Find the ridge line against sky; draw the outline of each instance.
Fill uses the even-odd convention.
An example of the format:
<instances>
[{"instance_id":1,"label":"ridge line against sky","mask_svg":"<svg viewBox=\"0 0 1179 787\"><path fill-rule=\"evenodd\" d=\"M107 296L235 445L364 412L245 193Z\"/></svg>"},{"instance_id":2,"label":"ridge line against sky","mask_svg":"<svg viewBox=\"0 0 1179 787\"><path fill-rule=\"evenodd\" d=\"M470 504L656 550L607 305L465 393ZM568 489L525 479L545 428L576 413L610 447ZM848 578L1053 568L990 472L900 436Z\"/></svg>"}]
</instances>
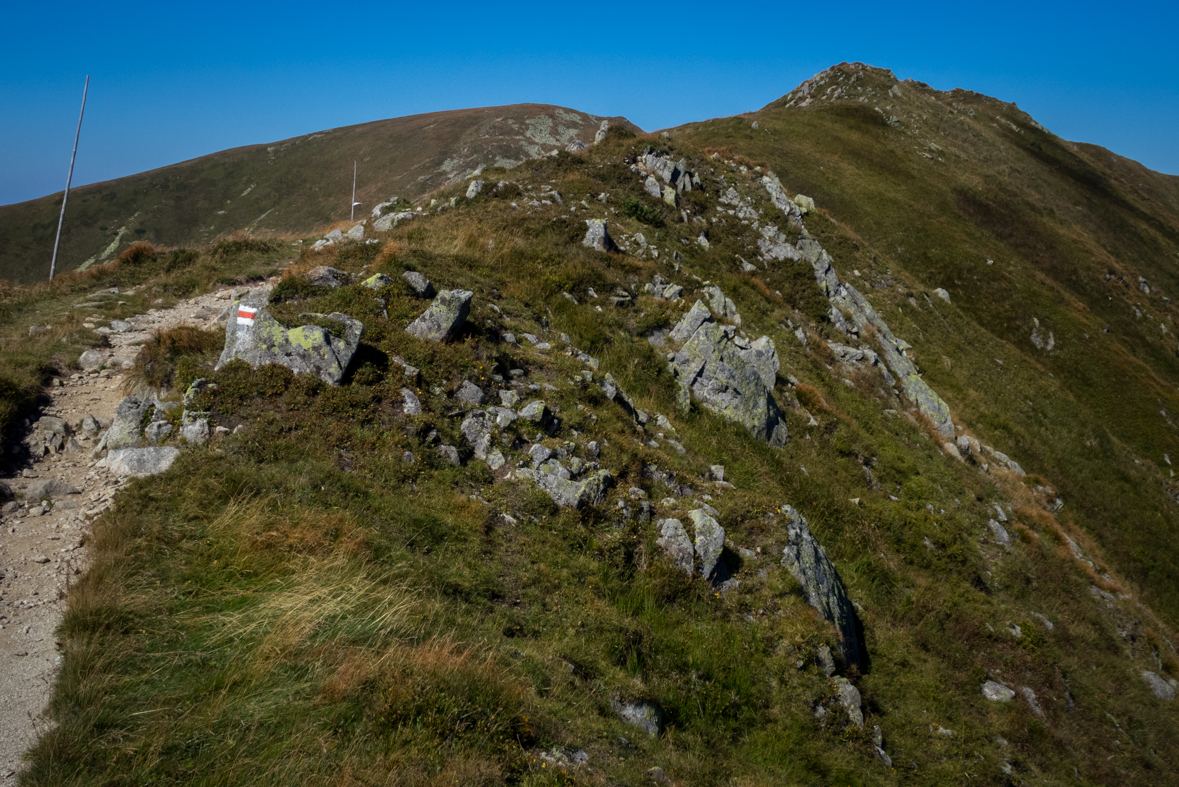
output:
<instances>
[{"instance_id":1,"label":"ridge line against sky","mask_svg":"<svg viewBox=\"0 0 1179 787\"><path fill-rule=\"evenodd\" d=\"M1095 3L994 3L954 8L930 2L893 5L847 2L835 14L760 1L729 7L685 1L659 16L616 1L574 8L531 2L500 9L462 2L426 7L402 6L332 15L322 5L296 1L285 3L171 5L144 2L13 7L8 29L22 31L0 55L0 205L41 197L63 189L85 74L93 79L74 179L75 186L121 177L221 151L380 119L452 109L519 103L555 104L603 116L622 115L651 131L759 109L832 64L862 61L946 91L958 86L1014 103L1054 133L1071 141L1095 143L1161 172L1179 175L1179 89L1170 62L1179 20L1179 4L1129 3L1115 9Z\"/></svg>"}]
</instances>

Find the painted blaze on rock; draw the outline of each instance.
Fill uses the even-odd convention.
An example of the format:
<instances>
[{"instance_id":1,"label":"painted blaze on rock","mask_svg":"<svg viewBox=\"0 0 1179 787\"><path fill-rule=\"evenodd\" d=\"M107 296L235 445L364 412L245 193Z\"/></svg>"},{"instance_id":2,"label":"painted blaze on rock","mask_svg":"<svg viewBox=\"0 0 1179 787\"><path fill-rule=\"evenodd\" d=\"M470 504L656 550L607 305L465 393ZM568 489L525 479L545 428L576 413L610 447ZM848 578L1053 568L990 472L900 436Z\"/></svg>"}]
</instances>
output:
<instances>
[{"instance_id":1,"label":"painted blaze on rock","mask_svg":"<svg viewBox=\"0 0 1179 787\"><path fill-rule=\"evenodd\" d=\"M296 373L313 374L332 386L339 384L358 346L363 327L361 322L338 312L327 315L304 315L340 322L346 327L344 337L336 337L320 326L308 325L287 329L276 321L266 309L266 294L251 293L233 305L238 317L227 322L225 347L215 369L220 369L231 360L240 359L254 367L274 363L286 366Z\"/></svg>"},{"instance_id":2,"label":"painted blaze on rock","mask_svg":"<svg viewBox=\"0 0 1179 787\"><path fill-rule=\"evenodd\" d=\"M861 665L861 651L855 624L854 609L835 568L811 533L807 520L788 504L781 509L789 518L787 529L788 540L781 563L801 584L808 603L837 628L841 640L840 651L846 665Z\"/></svg>"}]
</instances>

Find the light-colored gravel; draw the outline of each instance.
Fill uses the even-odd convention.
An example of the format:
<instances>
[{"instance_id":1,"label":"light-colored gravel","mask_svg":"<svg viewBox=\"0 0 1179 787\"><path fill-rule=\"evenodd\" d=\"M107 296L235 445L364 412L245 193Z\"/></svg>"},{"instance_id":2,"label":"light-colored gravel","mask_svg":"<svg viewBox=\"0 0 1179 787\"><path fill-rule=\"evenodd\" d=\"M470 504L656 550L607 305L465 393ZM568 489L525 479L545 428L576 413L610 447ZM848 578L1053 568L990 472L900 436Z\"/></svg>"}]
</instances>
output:
<instances>
[{"instance_id":1,"label":"light-colored gravel","mask_svg":"<svg viewBox=\"0 0 1179 787\"><path fill-rule=\"evenodd\" d=\"M124 373L152 331L187 325L222 331L233 290L226 289L127 319L134 329L108 335L112 346L104 351L106 370L67 374L47 390L52 402L38 414L61 417L74 428L75 447L37 459L21 467L11 468L5 480L17 494L22 510L0 517L0 784L14 783L22 764L22 755L51 724L43 714L60 661L55 633L63 614L69 587L85 571L88 557L86 546L92 520L109 507L124 481L96 464L91 454L99 438L84 436L78 426L87 413L107 427L123 395ZM36 501L24 501L24 493L34 481L59 478L81 491L56 500L47 514ZM0 447L12 457L13 446Z\"/></svg>"}]
</instances>

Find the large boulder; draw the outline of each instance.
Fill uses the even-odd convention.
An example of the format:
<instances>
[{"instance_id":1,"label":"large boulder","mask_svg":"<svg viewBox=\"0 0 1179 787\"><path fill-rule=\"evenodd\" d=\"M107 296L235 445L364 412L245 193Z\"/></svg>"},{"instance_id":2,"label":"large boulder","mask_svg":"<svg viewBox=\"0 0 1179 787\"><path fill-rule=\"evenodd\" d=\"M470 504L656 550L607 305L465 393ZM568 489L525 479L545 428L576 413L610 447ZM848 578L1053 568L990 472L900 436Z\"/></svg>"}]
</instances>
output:
<instances>
[{"instance_id":1,"label":"large boulder","mask_svg":"<svg viewBox=\"0 0 1179 787\"><path fill-rule=\"evenodd\" d=\"M425 312L406 328L406 332L419 338L432 341L441 341L455 336L465 323L470 311L472 292L464 290L441 291Z\"/></svg>"},{"instance_id":2,"label":"large boulder","mask_svg":"<svg viewBox=\"0 0 1179 787\"><path fill-rule=\"evenodd\" d=\"M836 628L840 638L840 650L845 664L859 666L861 662L861 649L856 628L855 612L837 572L821 546L810 532L808 521L789 505L782 507L789 520L787 528L787 541L781 563L801 584L808 603Z\"/></svg>"},{"instance_id":3,"label":"large boulder","mask_svg":"<svg viewBox=\"0 0 1179 787\"><path fill-rule=\"evenodd\" d=\"M769 366L752 355L748 358L735 341L736 329L731 326L721 326L709 320L700 324L670 362L671 370L678 380L680 405L686 409L693 396L705 407L725 419L743 425L756 437L778 447L785 445L789 435L783 416L765 380ZM671 334L683 335L680 323ZM693 307L686 320L697 310ZM764 359L763 346L759 351Z\"/></svg>"},{"instance_id":4,"label":"large boulder","mask_svg":"<svg viewBox=\"0 0 1179 787\"><path fill-rule=\"evenodd\" d=\"M339 338L320 326L308 325L287 329L275 320L266 309L267 293L253 292L235 303L231 312L237 318L227 321L225 346L215 369L220 369L231 360L240 359L255 368L272 363L283 365L298 374L312 374L330 385L339 385L350 362L357 349L363 329L361 322L341 313L304 315L342 323L345 335Z\"/></svg>"}]
</instances>

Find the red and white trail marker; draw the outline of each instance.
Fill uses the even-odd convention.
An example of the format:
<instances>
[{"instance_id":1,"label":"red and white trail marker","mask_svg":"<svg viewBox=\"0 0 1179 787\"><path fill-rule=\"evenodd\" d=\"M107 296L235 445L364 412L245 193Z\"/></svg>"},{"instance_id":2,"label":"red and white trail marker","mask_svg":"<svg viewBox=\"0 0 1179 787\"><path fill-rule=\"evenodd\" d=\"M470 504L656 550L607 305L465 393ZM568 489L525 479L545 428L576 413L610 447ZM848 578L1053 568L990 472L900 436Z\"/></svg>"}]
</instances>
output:
<instances>
[{"instance_id":1,"label":"red and white trail marker","mask_svg":"<svg viewBox=\"0 0 1179 787\"><path fill-rule=\"evenodd\" d=\"M255 316L257 312L257 308L242 306L238 307L237 324L245 326L253 326L255 321Z\"/></svg>"}]
</instances>

